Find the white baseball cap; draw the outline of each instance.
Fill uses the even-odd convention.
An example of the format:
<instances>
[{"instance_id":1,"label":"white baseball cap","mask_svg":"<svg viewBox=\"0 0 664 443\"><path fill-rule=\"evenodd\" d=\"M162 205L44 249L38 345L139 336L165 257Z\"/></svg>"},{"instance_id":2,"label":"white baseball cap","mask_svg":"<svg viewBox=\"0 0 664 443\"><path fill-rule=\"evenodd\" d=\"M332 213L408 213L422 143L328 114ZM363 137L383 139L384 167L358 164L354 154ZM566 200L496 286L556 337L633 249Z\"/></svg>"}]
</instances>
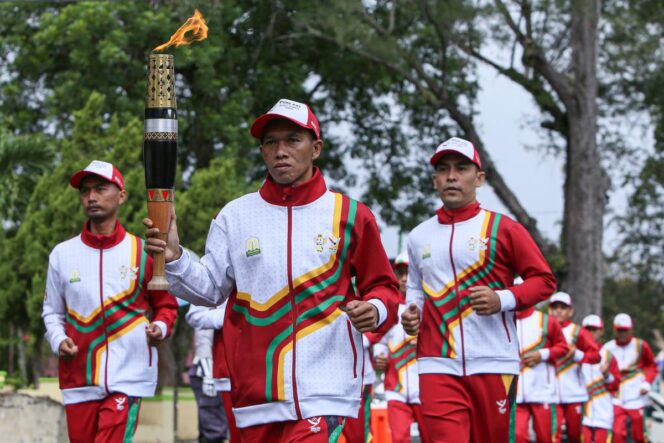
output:
<instances>
[{"instance_id":1,"label":"white baseball cap","mask_svg":"<svg viewBox=\"0 0 664 443\"><path fill-rule=\"evenodd\" d=\"M562 292L555 292L557 293L553 294L549 300L549 305L552 305L554 303L559 302L571 307L572 306L572 302L571 297L568 293Z\"/></svg>"},{"instance_id":2,"label":"white baseball cap","mask_svg":"<svg viewBox=\"0 0 664 443\"><path fill-rule=\"evenodd\" d=\"M250 133L254 138L261 139L265 125L271 121L277 119L286 119L306 129L313 131L317 139L321 139L320 131L320 127L316 117L307 104L287 99L280 99L269 111L256 119L251 126Z\"/></svg>"},{"instance_id":3,"label":"white baseball cap","mask_svg":"<svg viewBox=\"0 0 664 443\"><path fill-rule=\"evenodd\" d=\"M442 156L451 153L457 153L462 155L467 158L472 162L480 169L482 169L481 162L479 155L473 144L469 141L456 137L452 137L439 145L430 160L430 164L435 167Z\"/></svg>"},{"instance_id":4,"label":"white baseball cap","mask_svg":"<svg viewBox=\"0 0 664 443\"><path fill-rule=\"evenodd\" d=\"M394 260L393 266L395 267L401 265L409 266L409 260L408 255L406 251L402 251L402 252L398 254L396 258Z\"/></svg>"},{"instance_id":5,"label":"white baseball cap","mask_svg":"<svg viewBox=\"0 0 664 443\"><path fill-rule=\"evenodd\" d=\"M628 314L624 313L620 313L615 316L613 324L614 325L614 329L632 329L633 327L633 323L631 318Z\"/></svg>"},{"instance_id":6,"label":"white baseball cap","mask_svg":"<svg viewBox=\"0 0 664 443\"><path fill-rule=\"evenodd\" d=\"M113 164L106 162L97 160L93 160L85 169L78 171L71 176L70 181L71 186L78 189L83 179L91 175L94 175L102 178L118 186L120 190L124 190L124 180L122 175L118 169Z\"/></svg>"},{"instance_id":7,"label":"white baseball cap","mask_svg":"<svg viewBox=\"0 0 664 443\"><path fill-rule=\"evenodd\" d=\"M590 327L603 329L604 327L602 319L597 315L593 314L592 314L585 316L582 321L582 325L585 327Z\"/></svg>"}]
</instances>

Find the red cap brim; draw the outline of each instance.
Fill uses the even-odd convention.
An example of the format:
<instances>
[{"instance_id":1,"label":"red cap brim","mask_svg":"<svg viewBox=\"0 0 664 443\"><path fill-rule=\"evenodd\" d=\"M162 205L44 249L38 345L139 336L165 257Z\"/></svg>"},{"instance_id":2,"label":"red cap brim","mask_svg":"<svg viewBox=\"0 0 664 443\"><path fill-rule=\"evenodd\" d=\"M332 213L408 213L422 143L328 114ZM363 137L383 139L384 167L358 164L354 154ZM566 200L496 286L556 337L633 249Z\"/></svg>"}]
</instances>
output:
<instances>
[{"instance_id":1,"label":"red cap brim","mask_svg":"<svg viewBox=\"0 0 664 443\"><path fill-rule=\"evenodd\" d=\"M461 155L466 158L472 163L476 165L480 170L482 169L481 164L474 160L468 157L463 153L457 150L451 149L447 149L435 153L430 159L430 164L435 167L439 161L444 155L451 154L457 154Z\"/></svg>"},{"instance_id":2,"label":"red cap brim","mask_svg":"<svg viewBox=\"0 0 664 443\"><path fill-rule=\"evenodd\" d=\"M270 122L277 119L283 119L288 120L294 123L303 128L311 131L315 134L317 139L320 139L320 134L312 128L303 124L299 121L283 115L274 113L269 113L261 116L256 119L253 123L250 130L251 135L255 138L260 140L265 126Z\"/></svg>"},{"instance_id":3,"label":"red cap brim","mask_svg":"<svg viewBox=\"0 0 664 443\"><path fill-rule=\"evenodd\" d=\"M109 180L108 178L90 171L82 170L75 173L70 179L70 185L74 188L78 189L81 183L86 177L91 176L95 176L99 177L108 182L112 183L122 190L122 188L118 184L113 181Z\"/></svg>"}]
</instances>

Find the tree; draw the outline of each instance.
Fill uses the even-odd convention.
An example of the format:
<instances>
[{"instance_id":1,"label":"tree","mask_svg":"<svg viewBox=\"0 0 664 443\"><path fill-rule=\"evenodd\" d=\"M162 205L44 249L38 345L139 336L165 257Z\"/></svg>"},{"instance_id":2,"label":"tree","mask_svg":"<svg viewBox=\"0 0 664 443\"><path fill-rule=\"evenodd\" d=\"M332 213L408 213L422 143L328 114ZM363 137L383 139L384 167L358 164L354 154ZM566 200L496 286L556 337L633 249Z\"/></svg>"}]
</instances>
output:
<instances>
[{"instance_id":1,"label":"tree","mask_svg":"<svg viewBox=\"0 0 664 443\"><path fill-rule=\"evenodd\" d=\"M385 123L377 126L393 144L408 144L407 127L430 151L435 144L427 143L431 136L440 141L448 132L459 133L474 143L486 165L487 179L503 203L543 247L547 243L537 229L535 222L504 182L485 147L473 118L478 86L476 72L477 62L488 65L529 92L542 113L542 124L563 147L562 152L566 159L565 206L561 244L566 268L559 274L561 287L575 294L579 315L600 311L604 262L601 248L606 194L609 184L602 167L597 144L597 69L599 1L576 0L569 3L517 1L470 2L461 0L442 2L421 0L409 6L395 1L381 1L368 4L351 0L337 0L324 9L306 10L303 5L290 17L300 32L324 44L337 46L339 59L327 62L336 68L322 73L324 86L330 89L347 88L347 83L337 77L350 74L342 59L373 66L364 72L352 71L356 103L337 103L343 110L350 107L355 127L370 134L375 119ZM380 182L380 174L400 175L393 168L414 158L421 162L423 156L419 146L410 150L401 148L398 165L370 150L366 162L377 164L370 179ZM506 63L489 55L497 43L513 55ZM394 105L406 116L390 120L385 108ZM382 215L392 211L385 200ZM369 93L355 92L363 88Z\"/></svg>"}]
</instances>

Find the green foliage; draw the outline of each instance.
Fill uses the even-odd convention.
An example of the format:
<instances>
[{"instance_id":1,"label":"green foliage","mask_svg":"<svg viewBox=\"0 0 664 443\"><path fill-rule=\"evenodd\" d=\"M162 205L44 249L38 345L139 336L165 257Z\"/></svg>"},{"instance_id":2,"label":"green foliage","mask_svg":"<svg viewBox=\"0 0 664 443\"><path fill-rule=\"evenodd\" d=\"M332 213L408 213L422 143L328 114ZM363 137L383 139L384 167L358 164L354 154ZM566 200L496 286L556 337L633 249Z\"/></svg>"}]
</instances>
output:
<instances>
[{"instance_id":1,"label":"green foliage","mask_svg":"<svg viewBox=\"0 0 664 443\"><path fill-rule=\"evenodd\" d=\"M178 198L177 206L178 210L178 229L181 234L181 242L196 253L200 255L204 253L205 242L211 221L226 203L250 191L257 190L259 183L246 183L243 177L237 172L236 159L218 155L210 164L208 168L196 171L191 179L191 185L183 195Z\"/></svg>"}]
</instances>

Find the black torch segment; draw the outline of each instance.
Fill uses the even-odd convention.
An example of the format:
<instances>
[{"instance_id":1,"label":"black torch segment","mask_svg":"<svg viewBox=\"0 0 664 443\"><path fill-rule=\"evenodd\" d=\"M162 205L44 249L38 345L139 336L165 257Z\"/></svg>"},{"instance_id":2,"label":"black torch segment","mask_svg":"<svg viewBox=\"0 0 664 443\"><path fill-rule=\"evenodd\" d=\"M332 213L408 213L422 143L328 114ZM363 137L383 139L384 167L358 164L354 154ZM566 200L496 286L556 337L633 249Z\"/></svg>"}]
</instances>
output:
<instances>
[{"instance_id":1,"label":"black torch segment","mask_svg":"<svg viewBox=\"0 0 664 443\"><path fill-rule=\"evenodd\" d=\"M150 189L175 189L175 184L177 161L177 111L173 108L145 108L145 133L143 153L146 187Z\"/></svg>"}]
</instances>

